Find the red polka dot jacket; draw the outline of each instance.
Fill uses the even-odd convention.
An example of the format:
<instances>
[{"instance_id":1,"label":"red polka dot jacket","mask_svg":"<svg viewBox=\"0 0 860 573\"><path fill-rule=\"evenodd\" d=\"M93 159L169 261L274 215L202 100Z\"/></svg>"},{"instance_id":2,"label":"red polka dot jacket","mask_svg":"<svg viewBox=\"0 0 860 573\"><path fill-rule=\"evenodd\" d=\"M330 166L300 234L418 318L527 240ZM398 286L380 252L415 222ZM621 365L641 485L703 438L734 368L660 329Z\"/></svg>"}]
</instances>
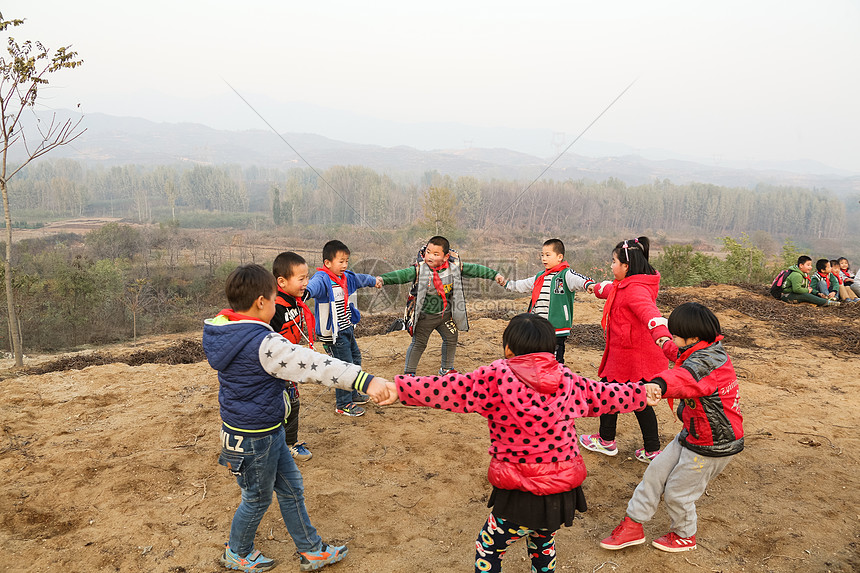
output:
<instances>
[{"instance_id":1,"label":"red polka dot jacket","mask_svg":"<svg viewBox=\"0 0 860 573\"><path fill-rule=\"evenodd\" d=\"M642 383L605 383L583 378L557 362L552 353L533 353L495 361L468 374L452 373L442 376L397 376L395 380L401 402L408 405L423 406L463 413L474 412L487 418L492 443L489 452L492 457L488 473L489 482L498 488L520 490L542 495L565 492L578 487L586 477L586 470L577 445L574 420L579 417L595 417L605 413L622 413L643 409L646 405L646 394Z\"/></svg>"}]
</instances>

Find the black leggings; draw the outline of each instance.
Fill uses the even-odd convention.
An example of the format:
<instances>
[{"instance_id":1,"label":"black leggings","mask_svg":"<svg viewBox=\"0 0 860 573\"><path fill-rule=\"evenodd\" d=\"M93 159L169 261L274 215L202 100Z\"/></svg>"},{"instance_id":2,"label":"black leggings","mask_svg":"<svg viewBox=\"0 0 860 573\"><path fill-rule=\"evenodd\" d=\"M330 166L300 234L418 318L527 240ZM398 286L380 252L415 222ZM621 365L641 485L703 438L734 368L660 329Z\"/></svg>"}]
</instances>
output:
<instances>
[{"instance_id":1,"label":"black leggings","mask_svg":"<svg viewBox=\"0 0 860 573\"><path fill-rule=\"evenodd\" d=\"M500 573L502 569L502 560L508 547L521 538L527 536L527 552L532 562L532 571L539 573L555 572L556 558L554 539L557 530L534 530L511 523L490 513L488 518L476 541L476 552L475 569L476 573Z\"/></svg>"},{"instance_id":2,"label":"black leggings","mask_svg":"<svg viewBox=\"0 0 860 573\"><path fill-rule=\"evenodd\" d=\"M660 442L657 418L653 407L647 406L644 410L634 412L637 418L643 437L644 447L647 452L652 452L660 450ZM614 441L616 438L616 427L618 414L602 414L600 418L599 434L601 439L608 441Z\"/></svg>"}]
</instances>

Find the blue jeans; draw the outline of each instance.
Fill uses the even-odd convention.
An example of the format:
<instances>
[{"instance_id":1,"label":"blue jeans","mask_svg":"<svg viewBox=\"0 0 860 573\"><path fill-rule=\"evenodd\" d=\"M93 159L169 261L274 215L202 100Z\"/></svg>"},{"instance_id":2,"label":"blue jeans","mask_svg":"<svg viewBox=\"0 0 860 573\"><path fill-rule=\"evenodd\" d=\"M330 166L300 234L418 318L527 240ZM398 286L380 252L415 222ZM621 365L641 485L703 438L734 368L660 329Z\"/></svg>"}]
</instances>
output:
<instances>
[{"instance_id":1,"label":"blue jeans","mask_svg":"<svg viewBox=\"0 0 860 573\"><path fill-rule=\"evenodd\" d=\"M278 503L284 523L298 550L302 552L319 550L322 546L322 540L310 521L304 501L302 476L286 444L283 426L277 432L261 437L252 437L229 434L222 429L221 434L222 451L218 463L225 466L234 474L241 491L241 502L232 520L229 541L229 548L242 558L253 551L256 531L272 500L273 492L277 493Z\"/></svg>"},{"instance_id":2,"label":"blue jeans","mask_svg":"<svg viewBox=\"0 0 860 573\"><path fill-rule=\"evenodd\" d=\"M353 326L339 331L334 343L324 345L326 352L333 357L348 363L361 365L362 361L361 352L355 339ZM335 389L336 403L336 408L341 409L359 398L359 392L356 390L349 390Z\"/></svg>"}]
</instances>

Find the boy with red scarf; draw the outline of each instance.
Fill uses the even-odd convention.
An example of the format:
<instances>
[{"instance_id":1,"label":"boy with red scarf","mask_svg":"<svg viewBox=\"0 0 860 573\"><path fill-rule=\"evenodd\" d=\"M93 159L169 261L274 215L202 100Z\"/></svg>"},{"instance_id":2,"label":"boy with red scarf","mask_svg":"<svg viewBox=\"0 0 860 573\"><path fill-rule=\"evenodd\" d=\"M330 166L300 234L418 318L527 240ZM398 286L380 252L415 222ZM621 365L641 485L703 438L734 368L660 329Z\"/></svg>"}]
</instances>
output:
<instances>
[{"instance_id":1,"label":"boy with red scarf","mask_svg":"<svg viewBox=\"0 0 860 573\"><path fill-rule=\"evenodd\" d=\"M308 266L304 258L293 252L282 252L274 260L272 270L277 282L278 287L275 301L276 305L275 313L270 322L271 327L292 343L299 345L307 345L310 349L314 349L314 338L315 320L312 312L305 302L308 297L306 288L308 283ZM300 406L298 385L292 381L288 381L284 396L286 412L284 425L287 445L293 458L300 461L308 461L312 456L305 443L298 441L299 410Z\"/></svg>"},{"instance_id":2,"label":"boy with red scarf","mask_svg":"<svg viewBox=\"0 0 860 573\"><path fill-rule=\"evenodd\" d=\"M531 300L528 311L548 319L556 330L557 342L555 355L558 362L564 363L565 342L570 333L575 290L592 292L595 281L574 271L564 259L565 249L563 242L559 239L549 239L543 244L540 257L546 271L533 277L516 281L512 280L505 285L506 289L517 292L531 292Z\"/></svg>"},{"instance_id":3,"label":"boy with red scarf","mask_svg":"<svg viewBox=\"0 0 860 573\"><path fill-rule=\"evenodd\" d=\"M468 324L462 278L478 278L493 279L503 287L505 278L496 271L480 264L461 263L459 258L451 258L449 241L441 236L434 236L427 242L423 260L416 265L384 274L379 278L383 285L411 283L417 279L416 308L413 330L413 338L406 354L405 374L414 375L432 332L437 330L442 338L442 354L439 376L452 372L459 331L468 331Z\"/></svg>"},{"instance_id":4,"label":"boy with red scarf","mask_svg":"<svg viewBox=\"0 0 860 573\"><path fill-rule=\"evenodd\" d=\"M354 325L360 321L361 316L357 306L357 288L375 286L380 288L383 284L372 275L356 273L347 269L349 261L350 251L344 243L338 240L333 240L326 243L323 248L323 267L319 267L307 285L307 293L315 300L316 335L328 354L345 362L361 365L361 354L354 335ZM356 417L364 414L364 409L359 405L368 402L368 396L357 391L336 389L336 413Z\"/></svg>"}]
</instances>

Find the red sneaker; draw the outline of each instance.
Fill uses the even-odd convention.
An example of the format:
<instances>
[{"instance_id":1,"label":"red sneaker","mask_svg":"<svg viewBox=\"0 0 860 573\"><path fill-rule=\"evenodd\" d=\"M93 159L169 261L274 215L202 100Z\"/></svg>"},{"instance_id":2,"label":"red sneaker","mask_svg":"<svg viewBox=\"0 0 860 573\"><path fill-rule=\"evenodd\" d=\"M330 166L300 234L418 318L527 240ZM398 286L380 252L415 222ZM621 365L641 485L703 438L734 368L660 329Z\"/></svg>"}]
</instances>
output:
<instances>
[{"instance_id":1,"label":"red sneaker","mask_svg":"<svg viewBox=\"0 0 860 573\"><path fill-rule=\"evenodd\" d=\"M652 541L652 545L656 548L668 552L681 552L696 549L697 545L696 544L695 535L688 538L679 537L675 532L671 532L657 539Z\"/></svg>"},{"instance_id":2,"label":"red sneaker","mask_svg":"<svg viewBox=\"0 0 860 573\"><path fill-rule=\"evenodd\" d=\"M600 547L611 550L618 550L629 546L642 544L645 542L645 538L642 524L634 521L626 516L617 527L613 531L611 535L600 542Z\"/></svg>"}]
</instances>

